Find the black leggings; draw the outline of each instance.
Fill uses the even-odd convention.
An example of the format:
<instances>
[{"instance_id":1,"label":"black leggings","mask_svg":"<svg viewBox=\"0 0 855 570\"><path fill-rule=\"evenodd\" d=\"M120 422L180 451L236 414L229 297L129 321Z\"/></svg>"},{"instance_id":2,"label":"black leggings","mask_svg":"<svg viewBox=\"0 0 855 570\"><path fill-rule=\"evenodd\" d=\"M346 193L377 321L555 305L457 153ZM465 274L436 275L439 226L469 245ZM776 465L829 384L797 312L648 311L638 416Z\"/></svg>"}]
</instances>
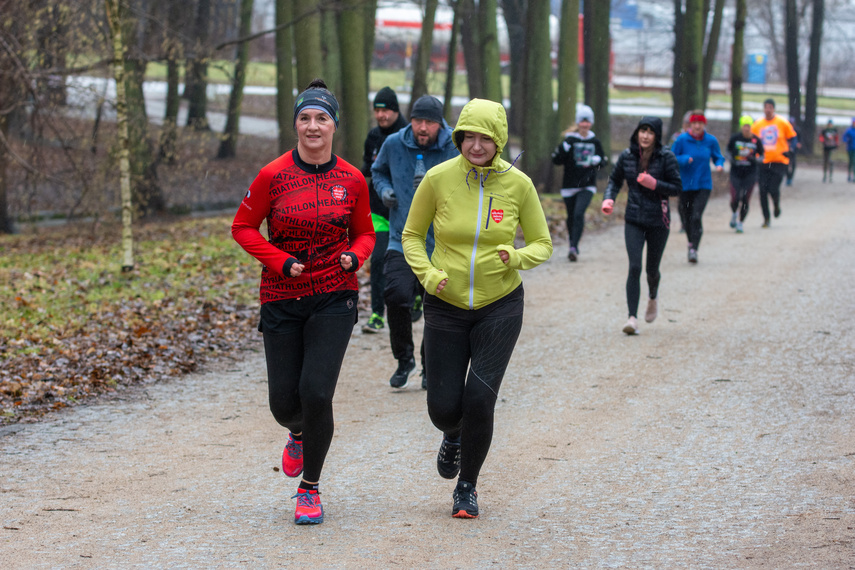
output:
<instances>
[{"instance_id":1,"label":"black leggings","mask_svg":"<svg viewBox=\"0 0 855 570\"><path fill-rule=\"evenodd\" d=\"M585 226L585 213L592 199L593 193L587 190L580 190L571 197L565 197L563 198L567 211L567 217L566 222L570 247L577 248Z\"/></svg>"},{"instance_id":2,"label":"black leggings","mask_svg":"<svg viewBox=\"0 0 855 570\"><path fill-rule=\"evenodd\" d=\"M698 250L703 232L702 216L710 196L712 190L704 189L695 191L683 191L679 198L679 207L681 211L681 218L686 225L685 229L686 231L689 247Z\"/></svg>"},{"instance_id":3,"label":"black leggings","mask_svg":"<svg viewBox=\"0 0 855 570\"><path fill-rule=\"evenodd\" d=\"M341 367L356 317L356 291L351 294L334 293L264 304L262 308L262 327L268 375L269 403L272 414L277 422L294 433L302 433L304 461L303 479L310 482L319 481L324 462L333 436L334 424L332 401Z\"/></svg>"},{"instance_id":4,"label":"black leggings","mask_svg":"<svg viewBox=\"0 0 855 570\"><path fill-rule=\"evenodd\" d=\"M823 147L823 180L825 180L827 175L829 180L833 174L833 164L832 155L836 147L830 148Z\"/></svg>"},{"instance_id":5,"label":"black leggings","mask_svg":"<svg viewBox=\"0 0 855 570\"><path fill-rule=\"evenodd\" d=\"M756 170L752 170L747 173L742 174L731 171L730 176L730 191L731 197L730 206L733 213L739 212L739 220L744 222L748 213L751 195L757 179Z\"/></svg>"},{"instance_id":6,"label":"black leggings","mask_svg":"<svg viewBox=\"0 0 855 570\"><path fill-rule=\"evenodd\" d=\"M510 294L480 309L467 310L452 306L432 295L426 295L424 310L425 325L424 332L427 363L427 402L429 415L434 425L450 438L461 438L461 462L460 479L475 484L490 447L493 433L494 410L498 392L522 326L524 297L521 285Z\"/></svg>"},{"instance_id":7,"label":"black leggings","mask_svg":"<svg viewBox=\"0 0 855 570\"><path fill-rule=\"evenodd\" d=\"M625 240L629 261L629 270L626 285L626 293L629 316L637 317L640 294L640 280L642 269L642 255L645 242L647 243L647 259L646 268L649 297L654 300L657 296L660 279L659 267L669 235L669 228L662 226L645 226L637 225L631 222L625 222Z\"/></svg>"},{"instance_id":8,"label":"black leggings","mask_svg":"<svg viewBox=\"0 0 855 570\"><path fill-rule=\"evenodd\" d=\"M770 217L770 213L768 201L768 197L771 196L775 209L779 208L780 200L780 187L783 179L787 172L787 165L780 163L766 163L759 166L758 178L759 196L762 213L765 221L769 223Z\"/></svg>"}]
</instances>

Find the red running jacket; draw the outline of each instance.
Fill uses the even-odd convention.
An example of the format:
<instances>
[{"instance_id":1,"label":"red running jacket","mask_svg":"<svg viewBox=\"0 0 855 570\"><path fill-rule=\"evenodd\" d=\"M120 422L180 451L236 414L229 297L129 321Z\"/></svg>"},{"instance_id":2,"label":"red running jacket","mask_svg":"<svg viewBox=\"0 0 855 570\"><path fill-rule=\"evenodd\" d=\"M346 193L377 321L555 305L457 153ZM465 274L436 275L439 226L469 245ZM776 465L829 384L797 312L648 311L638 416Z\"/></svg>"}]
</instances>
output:
<instances>
[{"instance_id":1,"label":"red running jacket","mask_svg":"<svg viewBox=\"0 0 855 570\"><path fill-rule=\"evenodd\" d=\"M358 290L356 271L370 255L376 240L370 215L368 188L364 177L358 169L333 154L331 162L321 165L311 165L302 161L295 149L284 154L261 169L238 209L231 228L233 237L247 252L263 264L260 288L260 303L343 290ZM345 252L353 253L358 261L349 272L345 272L340 265L340 255ZM306 265L300 277L290 277L290 268L293 263ZM266 218L269 238L264 238L258 228ZM282 274L287 262L288 278Z\"/></svg>"}]
</instances>

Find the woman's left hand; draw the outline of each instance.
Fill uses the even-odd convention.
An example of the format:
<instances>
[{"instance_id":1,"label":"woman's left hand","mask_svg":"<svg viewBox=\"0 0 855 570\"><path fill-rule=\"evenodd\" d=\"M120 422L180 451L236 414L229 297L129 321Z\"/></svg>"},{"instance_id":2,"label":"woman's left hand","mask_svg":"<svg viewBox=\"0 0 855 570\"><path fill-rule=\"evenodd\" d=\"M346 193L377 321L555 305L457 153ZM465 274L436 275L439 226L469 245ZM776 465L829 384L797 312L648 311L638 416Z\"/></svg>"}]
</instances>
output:
<instances>
[{"instance_id":1,"label":"woman's left hand","mask_svg":"<svg viewBox=\"0 0 855 570\"><path fill-rule=\"evenodd\" d=\"M342 268L346 271L350 270L353 264L350 255L346 254L342 254L340 258L340 264Z\"/></svg>"},{"instance_id":2,"label":"woman's left hand","mask_svg":"<svg viewBox=\"0 0 855 570\"><path fill-rule=\"evenodd\" d=\"M504 250L500 250L499 253L500 259L501 259L503 263L507 264L509 261L509 257L510 257L508 252Z\"/></svg>"}]
</instances>

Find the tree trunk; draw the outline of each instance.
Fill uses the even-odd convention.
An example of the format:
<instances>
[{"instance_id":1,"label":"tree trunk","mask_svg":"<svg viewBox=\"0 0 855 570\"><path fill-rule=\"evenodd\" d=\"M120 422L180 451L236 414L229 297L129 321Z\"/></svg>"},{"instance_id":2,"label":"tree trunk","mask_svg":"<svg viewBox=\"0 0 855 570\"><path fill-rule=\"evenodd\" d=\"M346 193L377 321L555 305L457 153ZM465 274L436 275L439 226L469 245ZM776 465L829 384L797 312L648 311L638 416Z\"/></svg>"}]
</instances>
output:
<instances>
[{"instance_id":1,"label":"tree trunk","mask_svg":"<svg viewBox=\"0 0 855 570\"><path fill-rule=\"evenodd\" d=\"M737 132L739 129L739 120L742 113L743 87L743 62L745 57L744 46L744 34L747 15L747 11L746 0L736 0L736 8L734 24L734 40L731 57L731 104L732 102L731 132Z\"/></svg>"},{"instance_id":2,"label":"tree trunk","mask_svg":"<svg viewBox=\"0 0 855 570\"><path fill-rule=\"evenodd\" d=\"M575 122L575 110L578 98L578 82L579 76L578 69L578 32L579 0L563 0L561 11L561 27L560 42L558 52L558 117L557 121L559 128L563 129L567 128Z\"/></svg>"},{"instance_id":3,"label":"tree trunk","mask_svg":"<svg viewBox=\"0 0 855 570\"><path fill-rule=\"evenodd\" d=\"M249 56L249 41L242 41L237 46L233 82L227 109L227 121L217 155L218 159L235 157L239 133L239 125L243 95L246 79L246 72ZM244 38L251 34L252 14L254 0L240 0L240 20L238 38Z\"/></svg>"},{"instance_id":4,"label":"tree trunk","mask_svg":"<svg viewBox=\"0 0 855 570\"><path fill-rule=\"evenodd\" d=\"M800 140L802 147L802 152L812 155L816 131L818 95L818 77L820 65L820 58L822 43L822 34L824 22L824 0L813 0L812 28L810 38L810 52L806 82L805 111L803 126L803 136Z\"/></svg>"},{"instance_id":5,"label":"tree trunk","mask_svg":"<svg viewBox=\"0 0 855 570\"><path fill-rule=\"evenodd\" d=\"M295 17L299 17L305 14L311 13L311 15L301 19L299 24L295 28L295 48L297 67L297 88L299 92L305 89L323 68L323 62L321 40L321 29L320 0L301 0L294 3Z\"/></svg>"},{"instance_id":6,"label":"tree trunk","mask_svg":"<svg viewBox=\"0 0 855 570\"><path fill-rule=\"evenodd\" d=\"M8 212L8 181L7 172L9 160L9 153L4 150L0 151L0 234L9 234L13 233L13 224ZM9 141L8 133L9 133L7 116L4 114L0 114L0 135L5 142ZM3 87L0 85L0 95L5 95ZM0 57L0 61L3 61L4 57Z\"/></svg>"},{"instance_id":7,"label":"tree trunk","mask_svg":"<svg viewBox=\"0 0 855 570\"><path fill-rule=\"evenodd\" d=\"M372 66L373 60L376 25L376 13L378 0L364 0L364 38L365 66L366 74L369 74ZM368 84L369 79L367 75L366 80L366 84Z\"/></svg>"},{"instance_id":8,"label":"tree trunk","mask_svg":"<svg viewBox=\"0 0 855 570\"><path fill-rule=\"evenodd\" d=\"M163 127L161 131L159 157L165 164L174 164L176 153L177 127L177 120L180 104L179 86L180 78L178 61L182 56L182 48L180 39L175 29L166 26L164 42L167 70L167 82L166 107ZM180 21L182 4L173 1L169 6L168 19L171 23Z\"/></svg>"},{"instance_id":9,"label":"tree trunk","mask_svg":"<svg viewBox=\"0 0 855 570\"><path fill-rule=\"evenodd\" d=\"M341 29L350 31L341 37L342 89L342 121L344 128L344 155L352 160L362 156L365 141L369 128L369 113L367 75L365 67L364 44L365 14L360 0L345 0L344 9L340 17Z\"/></svg>"},{"instance_id":10,"label":"tree trunk","mask_svg":"<svg viewBox=\"0 0 855 570\"><path fill-rule=\"evenodd\" d=\"M594 112L597 125L596 132L598 138L601 142L606 156L611 154L609 99L610 65L611 42L610 37L610 2L597 2L592 11L590 45L591 51L586 54L586 66L590 67L590 82L591 92L585 91L585 100Z\"/></svg>"},{"instance_id":11,"label":"tree trunk","mask_svg":"<svg viewBox=\"0 0 855 570\"><path fill-rule=\"evenodd\" d=\"M112 37L112 48L114 60L114 70L117 93L117 125L120 151L119 156L122 221L122 272L128 272L134 270L134 246L132 226L132 198L130 164L130 135L128 125L128 117L125 87L125 47L123 37L123 25L120 10L120 0L106 0L106 8L108 21Z\"/></svg>"},{"instance_id":12,"label":"tree trunk","mask_svg":"<svg viewBox=\"0 0 855 570\"><path fill-rule=\"evenodd\" d=\"M551 49L549 30L549 21L550 5L549 0L529 0L526 24L526 35L528 39L527 70L526 86L529 90L525 110L525 126L523 142L523 169L532 179L538 189L542 191L548 183L551 170L550 152L554 137L552 132L556 130L553 111Z\"/></svg>"},{"instance_id":13,"label":"tree trunk","mask_svg":"<svg viewBox=\"0 0 855 570\"><path fill-rule=\"evenodd\" d=\"M798 41L798 33L799 25L797 11L796 0L786 0L785 39L787 80L788 92L789 115L795 120L796 125L801 125L801 104Z\"/></svg>"},{"instance_id":14,"label":"tree trunk","mask_svg":"<svg viewBox=\"0 0 855 570\"><path fill-rule=\"evenodd\" d=\"M341 93L342 85L342 65L340 35L340 30L346 29L339 26L339 16L336 10L328 9L322 9L321 20L323 55L323 72L322 76L329 90L334 93ZM361 20L358 25L362 26ZM337 138L337 142L341 139Z\"/></svg>"},{"instance_id":15,"label":"tree trunk","mask_svg":"<svg viewBox=\"0 0 855 570\"><path fill-rule=\"evenodd\" d=\"M588 63L589 54L592 54L592 27L594 20L594 2L583 2L583 51L584 55L583 72L583 82L584 96L587 101L588 94L592 93L590 67Z\"/></svg>"},{"instance_id":16,"label":"tree trunk","mask_svg":"<svg viewBox=\"0 0 855 570\"><path fill-rule=\"evenodd\" d=\"M703 25L705 16L702 10L702 0L686 0L684 47L686 56L685 61L684 76L686 83L686 99L687 109L693 109L702 107L703 101L703 89L702 85L703 77L703 42L704 32Z\"/></svg>"},{"instance_id":17,"label":"tree trunk","mask_svg":"<svg viewBox=\"0 0 855 570\"><path fill-rule=\"evenodd\" d=\"M438 0L426 0L423 18L421 28L420 40L416 51L411 94L413 103L420 97L428 93L427 84L427 76L430 63L436 10L438 4Z\"/></svg>"},{"instance_id":18,"label":"tree trunk","mask_svg":"<svg viewBox=\"0 0 855 570\"><path fill-rule=\"evenodd\" d=\"M460 0L462 13L461 20L461 38L466 66L466 70L468 85L469 99L483 97L483 61L481 60L480 35L478 27L477 10L473 0Z\"/></svg>"},{"instance_id":19,"label":"tree trunk","mask_svg":"<svg viewBox=\"0 0 855 570\"><path fill-rule=\"evenodd\" d=\"M484 86L483 90L484 98L497 102L502 103L503 99L501 79L501 69L500 52L498 40L497 13L497 5L496 0L479 0L479 28L481 32L481 45L482 59L484 66Z\"/></svg>"},{"instance_id":20,"label":"tree trunk","mask_svg":"<svg viewBox=\"0 0 855 570\"><path fill-rule=\"evenodd\" d=\"M280 155L292 148L295 142L293 114L294 97L293 70L292 64L293 58L293 39L294 35L292 25L277 29L275 40L276 48L277 82L277 93L276 97L278 130L278 148ZM275 16L277 28L293 20L293 0L276 0L276 12Z\"/></svg>"},{"instance_id":21,"label":"tree trunk","mask_svg":"<svg viewBox=\"0 0 855 570\"><path fill-rule=\"evenodd\" d=\"M665 140L682 128L682 118L688 108L686 97L685 66L685 46L686 26L682 0L674 0L674 37L672 81L671 93L672 97L672 115L667 134Z\"/></svg>"},{"instance_id":22,"label":"tree trunk","mask_svg":"<svg viewBox=\"0 0 855 570\"><path fill-rule=\"evenodd\" d=\"M448 49L448 64L446 70L443 110L443 115L448 122L451 123L452 101L455 83L457 68L458 41L460 28L460 1L453 2L453 7L454 11L451 34Z\"/></svg>"},{"instance_id":23,"label":"tree trunk","mask_svg":"<svg viewBox=\"0 0 855 570\"><path fill-rule=\"evenodd\" d=\"M703 60L702 91L702 108L706 109L709 93L710 84L712 77L716 60L723 17L723 11L726 0L716 0L711 30L706 42L706 50Z\"/></svg>"},{"instance_id":24,"label":"tree trunk","mask_svg":"<svg viewBox=\"0 0 855 570\"><path fill-rule=\"evenodd\" d=\"M525 103L526 51L525 20L526 0L502 0L503 11L508 31L510 58L510 99L509 130L511 135L521 136L524 130L523 125Z\"/></svg>"},{"instance_id":25,"label":"tree trunk","mask_svg":"<svg viewBox=\"0 0 855 570\"><path fill-rule=\"evenodd\" d=\"M187 63L185 94L189 101L187 124L197 130L209 130L209 124L207 118L207 70L209 55L209 36L211 0L198 0L197 10L193 30L193 51Z\"/></svg>"}]
</instances>

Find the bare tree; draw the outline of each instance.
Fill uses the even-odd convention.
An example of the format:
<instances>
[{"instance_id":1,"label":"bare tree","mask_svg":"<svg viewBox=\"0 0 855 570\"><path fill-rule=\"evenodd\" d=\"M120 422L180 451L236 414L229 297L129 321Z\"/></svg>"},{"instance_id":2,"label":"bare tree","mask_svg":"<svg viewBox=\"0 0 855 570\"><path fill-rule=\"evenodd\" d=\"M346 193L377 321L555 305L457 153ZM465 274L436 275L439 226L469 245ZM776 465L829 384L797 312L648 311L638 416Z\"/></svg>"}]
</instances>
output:
<instances>
[{"instance_id":1,"label":"bare tree","mask_svg":"<svg viewBox=\"0 0 855 570\"><path fill-rule=\"evenodd\" d=\"M426 0L424 7L421 29L420 40L415 55L415 63L413 71L413 80L411 94L413 102L428 92L427 85L427 75L430 63L433 40L434 23L438 0Z\"/></svg>"},{"instance_id":2,"label":"bare tree","mask_svg":"<svg viewBox=\"0 0 855 570\"><path fill-rule=\"evenodd\" d=\"M736 6L734 24L734 39L732 51L731 66L731 107L732 111L731 124L731 132L735 132L739 130L739 120L742 113L743 83L743 70L742 63L744 59L744 34L747 14L746 5L746 0L736 0Z\"/></svg>"},{"instance_id":3,"label":"bare tree","mask_svg":"<svg viewBox=\"0 0 855 570\"><path fill-rule=\"evenodd\" d=\"M799 61L798 41L799 21L796 0L785 0L785 28L786 62L786 75L788 90L789 115L795 120L796 126L801 126L801 99Z\"/></svg>"},{"instance_id":4,"label":"bare tree","mask_svg":"<svg viewBox=\"0 0 855 570\"><path fill-rule=\"evenodd\" d=\"M230 158L236 155L237 142L239 134L239 124L249 56L249 41L241 41L236 48L236 57L232 87L227 108L227 121L216 158ZM254 0L240 0L240 22L238 36L244 38L250 35Z\"/></svg>"},{"instance_id":5,"label":"bare tree","mask_svg":"<svg viewBox=\"0 0 855 570\"><path fill-rule=\"evenodd\" d=\"M199 130L208 130L209 126L207 118L207 72L210 49L209 43L211 0L198 0L193 28L193 41L187 63L185 94L189 101L187 125Z\"/></svg>"},{"instance_id":6,"label":"bare tree","mask_svg":"<svg viewBox=\"0 0 855 570\"><path fill-rule=\"evenodd\" d=\"M816 136L817 110L818 99L817 95L818 79L824 20L824 0L812 0L813 8L808 69L806 82L805 107L805 113L803 126L802 151L813 155L813 147Z\"/></svg>"},{"instance_id":7,"label":"bare tree","mask_svg":"<svg viewBox=\"0 0 855 570\"><path fill-rule=\"evenodd\" d=\"M610 130L609 95L610 67L610 50L611 44L609 27L610 19L610 6L608 2L592 3L591 22L584 24L588 30L590 50L585 52L585 67L589 68L588 83L585 88L585 102L593 109L597 122L597 135L607 156L611 153Z\"/></svg>"},{"instance_id":8,"label":"bare tree","mask_svg":"<svg viewBox=\"0 0 855 570\"><path fill-rule=\"evenodd\" d=\"M448 63L446 71L443 110L443 114L447 121L451 123L451 103L453 95L457 66L458 41L460 30L460 8L461 4L460 0L453 0L452 7L454 11L451 34L448 49Z\"/></svg>"},{"instance_id":9,"label":"bare tree","mask_svg":"<svg viewBox=\"0 0 855 570\"><path fill-rule=\"evenodd\" d=\"M469 95L470 99L483 97L483 62L481 58L479 21L477 15L477 9L474 0L458 0L460 4L461 16L461 40L465 61Z\"/></svg>"},{"instance_id":10,"label":"bare tree","mask_svg":"<svg viewBox=\"0 0 855 570\"><path fill-rule=\"evenodd\" d=\"M130 131L128 127L128 107L127 103L125 69L126 49L124 35L124 24L119 0L106 0L106 7L107 17L112 37L112 42L114 61L114 70L117 93L117 120L120 155L120 174L122 225L122 272L128 272L134 270L134 245L132 225L132 199L130 153Z\"/></svg>"},{"instance_id":11,"label":"bare tree","mask_svg":"<svg viewBox=\"0 0 855 570\"><path fill-rule=\"evenodd\" d=\"M706 38L706 46L703 58L702 87L702 108L706 108L709 94L709 89L717 54L722 23L725 0L715 0L712 26L709 33Z\"/></svg>"},{"instance_id":12,"label":"bare tree","mask_svg":"<svg viewBox=\"0 0 855 570\"><path fill-rule=\"evenodd\" d=\"M319 70L323 69L321 38L321 25L320 6L321 0L301 0L294 3L295 18L301 21L294 29L295 37L295 52L297 64L297 83L298 90L305 89L318 74Z\"/></svg>"},{"instance_id":13,"label":"bare tree","mask_svg":"<svg viewBox=\"0 0 855 570\"><path fill-rule=\"evenodd\" d=\"M277 109L279 153L284 153L294 145L293 128L293 118L294 90L292 61L293 57L293 29L291 23L293 16L293 0L276 0L275 18L277 27L275 40L276 48L277 82L276 104Z\"/></svg>"},{"instance_id":14,"label":"bare tree","mask_svg":"<svg viewBox=\"0 0 855 570\"><path fill-rule=\"evenodd\" d=\"M369 129L368 86L365 65L364 48L365 12L361 8L360 0L345 0L344 9L341 14L341 28L349 31L341 40L342 86L342 101L344 136L344 155L354 164L362 156L364 142Z\"/></svg>"},{"instance_id":15,"label":"bare tree","mask_svg":"<svg viewBox=\"0 0 855 570\"><path fill-rule=\"evenodd\" d=\"M523 142L523 168L533 180L536 186L542 189L548 183L552 170L549 158L552 143L557 133L554 117L552 86L552 66L550 54L549 17L550 11L549 0L529 0L526 24L526 31L528 51L526 85L528 89L525 110L525 126Z\"/></svg>"},{"instance_id":16,"label":"bare tree","mask_svg":"<svg viewBox=\"0 0 855 570\"><path fill-rule=\"evenodd\" d=\"M575 109L578 97L578 81L579 77L578 56L578 32L579 0L563 0L561 12L561 31L558 53L558 117L557 121L560 128L566 128L575 121Z\"/></svg>"},{"instance_id":17,"label":"bare tree","mask_svg":"<svg viewBox=\"0 0 855 570\"><path fill-rule=\"evenodd\" d=\"M525 15L527 10L527 0L502 0L502 7L508 31L509 40L510 72L510 91L509 95L511 103L509 122L509 130L511 134L519 135L523 134L525 101L526 53Z\"/></svg>"},{"instance_id":18,"label":"bare tree","mask_svg":"<svg viewBox=\"0 0 855 570\"><path fill-rule=\"evenodd\" d=\"M483 65L484 69L484 79L483 94L484 98L501 103L503 98L502 93L500 53L498 39L497 12L497 0L479 0L479 27L481 34L480 39Z\"/></svg>"}]
</instances>

